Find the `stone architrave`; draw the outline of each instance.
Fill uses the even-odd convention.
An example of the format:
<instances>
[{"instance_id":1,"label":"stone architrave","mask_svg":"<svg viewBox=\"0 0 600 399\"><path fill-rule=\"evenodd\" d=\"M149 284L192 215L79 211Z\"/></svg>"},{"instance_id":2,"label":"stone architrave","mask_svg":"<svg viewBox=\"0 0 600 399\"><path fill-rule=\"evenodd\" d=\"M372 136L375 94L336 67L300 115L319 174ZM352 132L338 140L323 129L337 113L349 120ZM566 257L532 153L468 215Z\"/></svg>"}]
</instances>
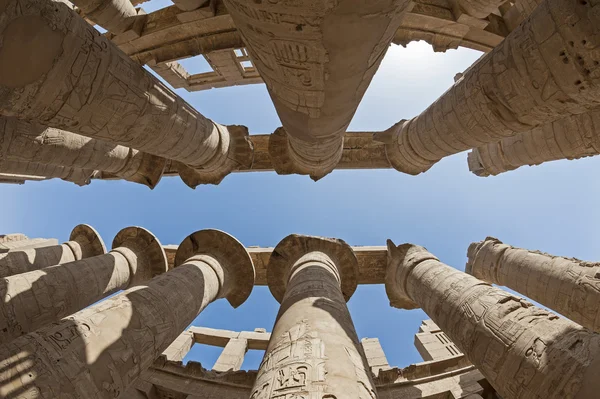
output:
<instances>
[{"instance_id":1,"label":"stone architrave","mask_svg":"<svg viewBox=\"0 0 600 399\"><path fill-rule=\"evenodd\" d=\"M303 397L307 399L338 398L373 399L377 396L365 355L354 328L346 303L357 287L358 262L351 248L344 242L339 240L297 235L290 235L280 242L274 250L268 263L267 276L270 291L281 305L250 399L266 399Z\"/></svg>"},{"instance_id":2,"label":"stone architrave","mask_svg":"<svg viewBox=\"0 0 600 399\"><path fill-rule=\"evenodd\" d=\"M585 262L577 259L554 256L536 251L531 251L506 245L496 238L488 237L484 241L470 244L468 251L468 262L465 270L477 278L490 283L505 286L522 294L596 332L600 332L600 263Z\"/></svg>"},{"instance_id":3,"label":"stone architrave","mask_svg":"<svg viewBox=\"0 0 600 399\"><path fill-rule=\"evenodd\" d=\"M600 45L600 3L589 1L546 0L497 46L474 65L452 87L421 114L408 121L403 120L384 133L378 135L377 139L385 143L388 159L393 167L400 171L415 175L424 172L444 157L506 138L567 116L588 112L600 104L600 57L596 50Z\"/></svg>"},{"instance_id":4,"label":"stone architrave","mask_svg":"<svg viewBox=\"0 0 600 399\"><path fill-rule=\"evenodd\" d=\"M476 148L468 154L468 160L469 170L479 176L496 175L513 170L525 165L538 165L545 162L563 159L576 159L600 154L600 107L592 111L578 115L570 116L499 141Z\"/></svg>"},{"instance_id":5,"label":"stone architrave","mask_svg":"<svg viewBox=\"0 0 600 399\"><path fill-rule=\"evenodd\" d=\"M82 224L76 226L72 231L68 241L60 245L53 245L41 247L32 247L0 254L0 278L28 272L51 266L79 260L105 254L107 250L102 239L95 229L88 225Z\"/></svg>"},{"instance_id":6,"label":"stone architrave","mask_svg":"<svg viewBox=\"0 0 600 399\"><path fill-rule=\"evenodd\" d=\"M243 338L232 338L227 343L212 369L213 371L224 372L240 370L244 360L245 355L248 349L248 341Z\"/></svg>"},{"instance_id":7,"label":"stone architrave","mask_svg":"<svg viewBox=\"0 0 600 399\"><path fill-rule=\"evenodd\" d=\"M478 369L504 399L588 399L596 396L600 386L597 376L600 365L600 336L567 319L561 318L522 299L442 263L423 247L406 244L397 247L388 240L388 268L386 282L386 290L392 306L407 309L422 308Z\"/></svg>"},{"instance_id":8,"label":"stone architrave","mask_svg":"<svg viewBox=\"0 0 600 399\"><path fill-rule=\"evenodd\" d=\"M0 297L5 299L0 305L0 343L5 343L20 336L55 322L80 310L120 290L144 283L168 270L168 263L163 249L160 243L152 233L140 227L128 227L118 233L113 242L113 248L109 253L7 277L0 280Z\"/></svg>"},{"instance_id":9,"label":"stone architrave","mask_svg":"<svg viewBox=\"0 0 600 399\"><path fill-rule=\"evenodd\" d=\"M248 132L244 126L222 126L206 118L138 64L129 58L67 5L59 0L0 0L0 36L3 44L0 48L0 115L38 122L43 125L122 145L182 163L181 168L187 167L184 179L187 184L216 183L241 164L246 165L252 163L252 147L247 138Z\"/></svg>"},{"instance_id":10,"label":"stone architrave","mask_svg":"<svg viewBox=\"0 0 600 399\"><path fill-rule=\"evenodd\" d=\"M176 257L176 267L141 286L136 286L81 311L58 322L16 339L0 348L0 396L15 398L41 398L104 399L115 398L127 390L132 384L186 328L208 304L223 296L234 306L239 306L253 290L254 270L251 259L244 247L231 236L217 230L202 230L190 235L180 244Z\"/></svg>"},{"instance_id":11,"label":"stone architrave","mask_svg":"<svg viewBox=\"0 0 600 399\"><path fill-rule=\"evenodd\" d=\"M309 175L315 180L331 172L340 160L345 132L363 96L401 23L402 17L412 3L406 0L356 0L330 1L316 0L291 2L223 0L247 47L256 68L265 82L283 126L271 137L269 152L278 174L296 173Z\"/></svg>"},{"instance_id":12,"label":"stone architrave","mask_svg":"<svg viewBox=\"0 0 600 399\"><path fill-rule=\"evenodd\" d=\"M84 186L89 184L96 173L94 170L88 169L73 168L56 165L45 164L34 162L14 160L0 160L0 173L9 174L31 176L37 176L49 179L56 178L73 183L79 186Z\"/></svg>"},{"instance_id":13,"label":"stone architrave","mask_svg":"<svg viewBox=\"0 0 600 399\"><path fill-rule=\"evenodd\" d=\"M153 189L159 181L165 168L166 159L127 147L113 144L57 129L44 127L14 118L6 118L0 117L0 130L3 140L0 146L0 160L4 158L10 161L29 162L88 170L97 170L110 173L127 180L146 185Z\"/></svg>"}]
</instances>

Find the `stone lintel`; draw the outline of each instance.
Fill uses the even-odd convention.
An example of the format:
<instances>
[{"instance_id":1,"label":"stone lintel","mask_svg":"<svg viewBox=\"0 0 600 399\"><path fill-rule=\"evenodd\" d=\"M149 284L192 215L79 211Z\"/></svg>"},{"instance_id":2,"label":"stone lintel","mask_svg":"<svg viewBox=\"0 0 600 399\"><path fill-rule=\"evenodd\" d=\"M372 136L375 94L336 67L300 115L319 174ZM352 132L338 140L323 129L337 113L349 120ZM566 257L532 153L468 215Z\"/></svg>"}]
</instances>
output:
<instances>
[{"instance_id":1,"label":"stone lintel","mask_svg":"<svg viewBox=\"0 0 600 399\"><path fill-rule=\"evenodd\" d=\"M224 348L231 339L243 339L247 341L249 350L266 350L271 334L264 332L256 332L244 331L240 332L192 326L188 331L193 334L194 342L198 344L202 344Z\"/></svg>"},{"instance_id":2,"label":"stone lintel","mask_svg":"<svg viewBox=\"0 0 600 399\"><path fill-rule=\"evenodd\" d=\"M358 260L358 284L384 284L385 278L387 259L387 249L383 246L358 246L352 248ZM263 286L267 286L267 279L266 275L267 265L273 249L272 247L248 247L247 250L254 264L256 274L255 281L255 285ZM164 247L169 263L169 269L174 268L174 260L178 245L167 245Z\"/></svg>"}]
</instances>

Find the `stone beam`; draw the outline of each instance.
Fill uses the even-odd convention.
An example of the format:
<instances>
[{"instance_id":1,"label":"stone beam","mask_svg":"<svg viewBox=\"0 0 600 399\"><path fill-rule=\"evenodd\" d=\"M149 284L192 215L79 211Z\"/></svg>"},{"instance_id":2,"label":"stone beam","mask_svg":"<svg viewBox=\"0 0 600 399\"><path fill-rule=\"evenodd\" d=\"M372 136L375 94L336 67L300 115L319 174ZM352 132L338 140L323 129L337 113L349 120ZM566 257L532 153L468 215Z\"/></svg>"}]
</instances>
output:
<instances>
[{"instance_id":1,"label":"stone beam","mask_svg":"<svg viewBox=\"0 0 600 399\"><path fill-rule=\"evenodd\" d=\"M600 264L582 261L576 259L560 257L513 247L505 244L495 238L489 237L483 241L471 244L468 251L468 260L466 271L476 277L490 283L505 286L518 292L567 317L592 331L600 332L600 310L597 305L600 301Z\"/></svg>"},{"instance_id":2,"label":"stone beam","mask_svg":"<svg viewBox=\"0 0 600 399\"><path fill-rule=\"evenodd\" d=\"M181 362L185 357L192 347L194 343L194 336L192 332L186 331L177 337L162 354L169 361L177 361Z\"/></svg>"},{"instance_id":3,"label":"stone beam","mask_svg":"<svg viewBox=\"0 0 600 399\"><path fill-rule=\"evenodd\" d=\"M216 1L214 7L205 6L190 12L183 11L175 6L168 7L138 18L142 26L134 36L128 32L121 34L107 34L125 53L141 64L153 65L199 55L209 54L214 51L238 49L246 46L222 1ZM488 24L487 20L478 20L479 26L460 22L449 2L443 0L434 3L415 1L413 10L407 13L393 39L394 43L405 45L414 40L424 40L433 45L436 50L442 51L460 46L488 52L503 40L508 32L505 28L493 29L493 24L481 28L482 24Z\"/></svg>"},{"instance_id":4,"label":"stone beam","mask_svg":"<svg viewBox=\"0 0 600 399\"><path fill-rule=\"evenodd\" d=\"M43 125L65 130L81 135L127 146L155 155L180 162L180 175L190 187L202 183L218 183L222 178L240 165L251 163L252 149L246 138L247 128L239 126L222 126L206 118L169 89L151 74L124 54L63 2L50 0L6 0L2 5L3 17L0 21L0 31L4 44L0 51L0 115L36 121ZM40 55L31 63L30 54Z\"/></svg>"},{"instance_id":5,"label":"stone beam","mask_svg":"<svg viewBox=\"0 0 600 399\"><path fill-rule=\"evenodd\" d=\"M358 284L383 284L385 280L386 267L387 261L387 251L385 246L360 246L352 248L358 261ZM247 250L252 258L256 273L255 285L267 286L267 266L274 248L268 248L248 247ZM171 269L173 267L174 257L178 247L174 245L166 245L165 250L169 263Z\"/></svg>"},{"instance_id":6,"label":"stone beam","mask_svg":"<svg viewBox=\"0 0 600 399\"><path fill-rule=\"evenodd\" d=\"M98 140L61 130L42 126L13 118L0 117L0 132L2 132L3 142L0 148L0 159L5 159L22 163L36 163L76 169L107 172L126 180L142 184L152 188L159 182L165 167L166 160L157 156L141 152L135 149Z\"/></svg>"},{"instance_id":7,"label":"stone beam","mask_svg":"<svg viewBox=\"0 0 600 399\"><path fill-rule=\"evenodd\" d=\"M469 170L479 176L496 175L513 170L525 165L538 165L546 162L564 159L572 160L600 154L600 107L583 114L570 116L515 135L474 149L468 155L468 162Z\"/></svg>"},{"instance_id":8,"label":"stone beam","mask_svg":"<svg viewBox=\"0 0 600 399\"><path fill-rule=\"evenodd\" d=\"M118 233L113 242L113 248L108 254L99 254L70 262L24 273L5 277L0 280L0 296L5 299L0 305L0 342L5 343L22 335L55 322L80 310L120 290L142 284L167 271L168 266L164 252L160 243L149 231L139 227L128 227Z\"/></svg>"},{"instance_id":9,"label":"stone beam","mask_svg":"<svg viewBox=\"0 0 600 399\"><path fill-rule=\"evenodd\" d=\"M422 247L406 244L397 247L388 240L389 258L386 286L391 305L402 309L422 308L479 370L502 397L518 399L542 397L546 399L581 399L593 397L600 387L597 376L600 359L600 336L569 320L561 318L520 298L444 264Z\"/></svg>"},{"instance_id":10,"label":"stone beam","mask_svg":"<svg viewBox=\"0 0 600 399\"><path fill-rule=\"evenodd\" d=\"M378 338L362 338L361 342L368 364L375 378L379 375L380 371L384 370L383 371L391 369L385 354Z\"/></svg>"},{"instance_id":11,"label":"stone beam","mask_svg":"<svg viewBox=\"0 0 600 399\"><path fill-rule=\"evenodd\" d=\"M600 104L600 58L595 50L600 46L600 20L597 3L585 1L546 0L490 53L485 55L472 67L440 98L416 118L400 122L377 138L386 143L387 158L397 170L415 175L426 171L444 157L524 132L567 116L587 112ZM574 21L565 24L566 19Z\"/></svg>"},{"instance_id":12,"label":"stone beam","mask_svg":"<svg viewBox=\"0 0 600 399\"><path fill-rule=\"evenodd\" d=\"M69 182L71 182L79 186L84 186L90 184L92 178L96 175L96 171L89 169L74 168L56 165L45 164L36 162L24 161L10 159L0 160L0 173L12 175L31 176L37 177L32 180L41 180L57 178Z\"/></svg>"},{"instance_id":13,"label":"stone beam","mask_svg":"<svg viewBox=\"0 0 600 399\"><path fill-rule=\"evenodd\" d=\"M26 237L22 239L16 239L4 240L0 241L0 256L8 252L21 251L29 249L40 248L51 246L58 245L58 241L56 239L38 238L33 238L31 239ZM2 236L6 238L6 235Z\"/></svg>"},{"instance_id":14,"label":"stone beam","mask_svg":"<svg viewBox=\"0 0 600 399\"><path fill-rule=\"evenodd\" d=\"M28 245L31 240L22 241L27 247L16 248L6 253L0 253L0 278L42 269L46 267L84 259L105 254L106 250L105 244L99 234L89 225L82 224L75 227L72 231L68 241L60 245L56 244L40 247Z\"/></svg>"},{"instance_id":15,"label":"stone beam","mask_svg":"<svg viewBox=\"0 0 600 399\"><path fill-rule=\"evenodd\" d=\"M250 350L266 350L271 334L259 329L252 332L248 331L237 332L235 331L215 329L203 327L191 326L189 332L193 335L195 343L221 347L225 347L230 340L237 339L242 339L247 341L249 351Z\"/></svg>"},{"instance_id":16,"label":"stone beam","mask_svg":"<svg viewBox=\"0 0 600 399\"><path fill-rule=\"evenodd\" d=\"M248 340L241 338L234 338L229 340L213 367L212 370L219 372L239 371L243 363L245 355L248 349Z\"/></svg>"},{"instance_id":17,"label":"stone beam","mask_svg":"<svg viewBox=\"0 0 600 399\"><path fill-rule=\"evenodd\" d=\"M18 397L31 396L48 399L64 396L103 399L115 398L129 389L138 378L207 306L216 299L226 297L233 306L239 306L252 290L254 275L251 260L243 247L232 237L216 230L202 230L189 236L180 244L175 268L152 279L149 283L131 288L51 325L20 337L8 344L0 346L0 391L4 397Z\"/></svg>"}]
</instances>

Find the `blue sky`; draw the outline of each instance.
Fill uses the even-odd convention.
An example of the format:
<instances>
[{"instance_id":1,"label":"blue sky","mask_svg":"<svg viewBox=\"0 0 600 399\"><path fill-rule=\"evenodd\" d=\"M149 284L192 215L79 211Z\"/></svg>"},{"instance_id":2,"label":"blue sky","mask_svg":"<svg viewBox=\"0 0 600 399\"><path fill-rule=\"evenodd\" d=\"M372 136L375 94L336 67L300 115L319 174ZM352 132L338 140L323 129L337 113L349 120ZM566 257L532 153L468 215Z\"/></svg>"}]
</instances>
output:
<instances>
[{"instance_id":1,"label":"blue sky","mask_svg":"<svg viewBox=\"0 0 600 399\"><path fill-rule=\"evenodd\" d=\"M443 160L425 174L414 177L391 170L357 171L336 171L316 183L304 176L278 176L274 173L247 173L230 175L220 185L189 189L176 177L163 179L155 190L125 182L95 182L83 188L61 181L31 182L22 186L0 185L1 218L0 233L22 232L31 237L54 237L66 242L71 229L80 222L94 225L108 244L122 227L140 225L153 231L164 244L177 244L191 232L205 228L218 228L233 235L246 245L274 246L290 232L342 238L352 245L384 245L388 237L397 243L410 242L425 246L447 264L464 270L468 245L491 234L513 245L589 260L600 259L597 169L600 165L600 158L554 162L536 167L528 167L496 177L480 178L468 172L465 152ZM350 129L357 131L378 131L418 114L453 84L453 75L464 70L481 55L477 52L463 49L434 54L429 45L419 41L405 48L392 46L359 107ZM389 308L383 285L361 286L348 304L360 337L379 337L391 365L404 366L421 360L413 345L413 336L425 315L421 310L405 311ZM248 126L252 134L272 133L280 124L263 84L191 93L181 90L176 91L206 116L224 124L242 124ZM248 301L235 311L222 299L210 305L193 324L216 328L247 330L262 327L271 330L278 306L266 287L257 287ZM188 357L211 367L219 353L219 349L196 346ZM243 368L256 368L263 354L250 352ZM202 62L191 60L185 66L202 69Z\"/></svg>"}]
</instances>

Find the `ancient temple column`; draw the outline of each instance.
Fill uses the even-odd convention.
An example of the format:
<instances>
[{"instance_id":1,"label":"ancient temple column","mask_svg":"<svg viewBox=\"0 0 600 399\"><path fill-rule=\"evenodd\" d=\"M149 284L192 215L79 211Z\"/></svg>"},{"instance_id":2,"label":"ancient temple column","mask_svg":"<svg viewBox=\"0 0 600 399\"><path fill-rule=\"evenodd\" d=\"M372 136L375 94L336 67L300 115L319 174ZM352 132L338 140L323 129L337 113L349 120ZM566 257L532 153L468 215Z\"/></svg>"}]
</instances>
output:
<instances>
[{"instance_id":1,"label":"ancient temple column","mask_svg":"<svg viewBox=\"0 0 600 399\"><path fill-rule=\"evenodd\" d=\"M376 399L376 393L364 352L356 333L346 303L357 287L358 262L351 248L341 240L295 235L290 235L280 242L272 253L267 269L267 280L270 291L281 304L269 343L252 390L251 398L273 398L302 396L308 398L345 398Z\"/></svg>"},{"instance_id":2,"label":"ancient temple column","mask_svg":"<svg viewBox=\"0 0 600 399\"><path fill-rule=\"evenodd\" d=\"M600 44L600 5L590 1L545 0L535 11L507 36L505 40L468 70L460 80L420 115L408 121L401 121L386 132L378 135L378 140L385 142L387 155L392 166L403 173L416 174L424 172L441 159L449 155L503 139L564 117L589 111L600 104L600 57L596 50Z\"/></svg>"},{"instance_id":3,"label":"ancient temple column","mask_svg":"<svg viewBox=\"0 0 600 399\"><path fill-rule=\"evenodd\" d=\"M269 151L278 174L296 173L309 175L315 180L331 172L341 158L344 134L401 21L402 16L411 3L406 0L365 0L282 2L265 1L223 0L241 34L254 64L265 82L283 126L270 138Z\"/></svg>"},{"instance_id":4,"label":"ancient temple column","mask_svg":"<svg viewBox=\"0 0 600 399\"><path fill-rule=\"evenodd\" d=\"M132 2L128 0L76 0L72 2L79 8L86 18L90 20L112 33L118 34L127 31L133 24L137 12Z\"/></svg>"},{"instance_id":5,"label":"ancient temple column","mask_svg":"<svg viewBox=\"0 0 600 399\"><path fill-rule=\"evenodd\" d=\"M83 186L88 185L95 173L95 170L75 168L62 166L45 164L34 162L15 160L0 160L0 173L33 176L38 176L46 178L57 178Z\"/></svg>"},{"instance_id":6,"label":"ancient temple column","mask_svg":"<svg viewBox=\"0 0 600 399\"><path fill-rule=\"evenodd\" d=\"M396 246L388 240L388 263L386 281L386 289L392 306L407 309L421 307L481 372L504 399L582 399L595 397L600 385L597 376L600 369L600 336L567 319L561 318L522 299L442 263L424 248L410 244Z\"/></svg>"},{"instance_id":7,"label":"ancient temple column","mask_svg":"<svg viewBox=\"0 0 600 399\"><path fill-rule=\"evenodd\" d=\"M43 125L122 145L179 162L188 166L188 174L184 178L189 185L204 183L216 183L241 164L248 165L252 160L252 149L247 137L247 129L242 126L222 126L206 118L122 52L64 3L58 0L3 0L0 4L0 34L3 44L0 48L0 115L36 121Z\"/></svg>"},{"instance_id":8,"label":"ancient temple column","mask_svg":"<svg viewBox=\"0 0 600 399\"><path fill-rule=\"evenodd\" d=\"M488 237L483 241L469 245L466 271L476 277L487 282L508 287L594 331L600 333L600 264L582 261L577 259L559 257L534 251L509 246L494 238Z\"/></svg>"},{"instance_id":9,"label":"ancient temple column","mask_svg":"<svg viewBox=\"0 0 600 399\"><path fill-rule=\"evenodd\" d=\"M127 180L139 183L154 188L162 176L166 161L165 159L124 146L112 144L54 128L46 128L37 124L10 118L0 117L0 131L4 140L0 146L0 159L4 158L10 161L18 161L24 164L29 162L88 170L97 170L110 173Z\"/></svg>"},{"instance_id":10,"label":"ancient temple column","mask_svg":"<svg viewBox=\"0 0 600 399\"><path fill-rule=\"evenodd\" d=\"M113 248L109 253L7 277L0 280L0 297L5 299L0 304L0 342L4 343L22 335L57 321L82 309L117 291L141 284L167 271L168 265L164 251L160 243L152 233L140 227L128 227L118 233L113 242Z\"/></svg>"},{"instance_id":11,"label":"ancient temple column","mask_svg":"<svg viewBox=\"0 0 600 399\"><path fill-rule=\"evenodd\" d=\"M470 171L479 176L497 175L504 172L516 169L525 165L538 165L545 162L563 159L576 159L600 154L600 107L583 114L570 116L515 135L474 149L468 155L468 163Z\"/></svg>"},{"instance_id":12,"label":"ancient temple column","mask_svg":"<svg viewBox=\"0 0 600 399\"><path fill-rule=\"evenodd\" d=\"M204 230L192 234L181 243L176 255L174 269L158 276L145 285L136 286L81 311L58 322L18 338L0 348L0 396L15 398L31 397L48 399L62 397L77 399L102 399L115 398L125 391L185 329L207 305L216 299L225 297L234 307L243 303L253 288L254 270L250 257L243 246L231 236L217 230Z\"/></svg>"},{"instance_id":13,"label":"ancient temple column","mask_svg":"<svg viewBox=\"0 0 600 399\"><path fill-rule=\"evenodd\" d=\"M102 239L95 229L88 225L80 224L73 229L70 235L69 241L59 245L53 245L42 247L32 247L0 254L0 278L6 277L27 272L41 269L46 267L65 263L101 255L106 253L106 248Z\"/></svg>"}]
</instances>

